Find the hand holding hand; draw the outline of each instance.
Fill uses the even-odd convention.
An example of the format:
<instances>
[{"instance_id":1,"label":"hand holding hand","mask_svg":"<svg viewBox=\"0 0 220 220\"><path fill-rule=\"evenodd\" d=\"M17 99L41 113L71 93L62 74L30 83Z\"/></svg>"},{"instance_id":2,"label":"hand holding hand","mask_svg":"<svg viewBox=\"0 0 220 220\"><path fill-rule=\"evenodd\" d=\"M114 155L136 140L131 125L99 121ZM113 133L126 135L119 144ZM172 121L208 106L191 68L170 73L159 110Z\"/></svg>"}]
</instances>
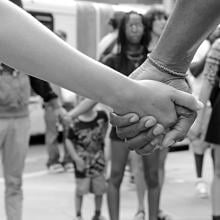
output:
<instances>
[{"instance_id":1,"label":"hand holding hand","mask_svg":"<svg viewBox=\"0 0 220 220\"><path fill-rule=\"evenodd\" d=\"M130 113L123 116L118 116L117 114L111 113L110 116L110 120L112 125L115 126L116 128L117 133L119 137L120 138L125 141L127 145L130 150L134 150L135 149L137 153L144 155L151 153L155 150L155 146L161 142L161 138L163 133L165 129L164 128L161 124L157 124L157 122L155 118L151 116L146 116L142 117L139 121L139 119L138 115L134 113ZM140 148L143 146L145 146L146 142L148 145L144 149ZM150 143L154 138L154 144L150 144ZM116 127L116 123L119 126L117 127ZM139 145L141 147L139 148L137 148ZM157 136L156 140L155 136Z\"/></svg>"},{"instance_id":2,"label":"hand holding hand","mask_svg":"<svg viewBox=\"0 0 220 220\"><path fill-rule=\"evenodd\" d=\"M154 115L158 120L162 124L171 129L167 134L162 144L166 147L174 143L178 140L182 140L186 135L196 116L196 111L202 106L191 96L189 96L185 93L179 93L174 97L177 100L171 99L173 103L177 104L174 111L166 115L161 112L161 116L165 118L161 120L159 116L158 119L155 113ZM144 69L141 67L134 71L131 75L132 78L139 79L152 79L167 83L176 88L189 92L189 87L187 83L184 79L175 78L170 75L163 73L159 71L154 67L148 64L148 68L146 64ZM120 116L116 117L115 115L111 115L114 120L114 125L117 126L117 131L119 134L119 136L132 138L130 134L134 133L135 138L130 140L134 146L143 148L143 144L146 145L150 143L153 137L152 130L148 131L143 134L144 126L141 127L142 122L138 125L131 125L131 123L126 125L120 124ZM160 90L160 87L156 87L154 91ZM164 103L164 109L166 109L166 105L169 103ZM187 108L182 108L181 106L185 106ZM153 141L154 144L159 141ZM142 131L138 136L137 134ZM129 126L126 129L125 126ZM149 136L149 131L151 133Z\"/></svg>"}]
</instances>

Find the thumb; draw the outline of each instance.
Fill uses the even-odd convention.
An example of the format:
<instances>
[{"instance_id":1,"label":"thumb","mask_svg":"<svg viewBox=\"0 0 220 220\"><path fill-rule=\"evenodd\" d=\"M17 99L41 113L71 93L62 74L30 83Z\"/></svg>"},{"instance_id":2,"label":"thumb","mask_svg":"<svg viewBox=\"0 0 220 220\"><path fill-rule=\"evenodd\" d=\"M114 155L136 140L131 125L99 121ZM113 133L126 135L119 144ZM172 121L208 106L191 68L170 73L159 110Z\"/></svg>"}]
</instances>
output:
<instances>
[{"instance_id":1,"label":"thumb","mask_svg":"<svg viewBox=\"0 0 220 220\"><path fill-rule=\"evenodd\" d=\"M172 98L173 102L177 105L182 106L193 111L195 111L199 110L203 108L203 103L195 98L194 96L188 93L178 90L176 90L173 94Z\"/></svg>"},{"instance_id":2,"label":"thumb","mask_svg":"<svg viewBox=\"0 0 220 220\"><path fill-rule=\"evenodd\" d=\"M178 117L177 123L174 126L165 136L162 144L164 147L168 147L174 144L175 142L183 140L188 132L196 117L196 112L191 112L179 106L176 106L176 110Z\"/></svg>"}]
</instances>

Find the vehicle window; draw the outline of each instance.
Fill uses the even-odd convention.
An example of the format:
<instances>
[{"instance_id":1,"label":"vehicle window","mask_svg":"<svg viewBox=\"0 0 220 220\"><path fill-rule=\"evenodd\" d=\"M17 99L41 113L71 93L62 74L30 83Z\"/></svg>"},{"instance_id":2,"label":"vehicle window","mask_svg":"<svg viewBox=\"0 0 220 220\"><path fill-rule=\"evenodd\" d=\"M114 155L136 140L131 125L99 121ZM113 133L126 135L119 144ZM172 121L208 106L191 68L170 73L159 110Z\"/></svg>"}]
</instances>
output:
<instances>
[{"instance_id":1,"label":"vehicle window","mask_svg":"<svg viewBox=\"0 0 220 220\"><path fill-rule=\"evenodd\" d=\"M36 12L32 11L28 11L30 14L43 24L52 31L54 30L54 22L53 15L49 13Z\"/></svg>"}]
</instances>

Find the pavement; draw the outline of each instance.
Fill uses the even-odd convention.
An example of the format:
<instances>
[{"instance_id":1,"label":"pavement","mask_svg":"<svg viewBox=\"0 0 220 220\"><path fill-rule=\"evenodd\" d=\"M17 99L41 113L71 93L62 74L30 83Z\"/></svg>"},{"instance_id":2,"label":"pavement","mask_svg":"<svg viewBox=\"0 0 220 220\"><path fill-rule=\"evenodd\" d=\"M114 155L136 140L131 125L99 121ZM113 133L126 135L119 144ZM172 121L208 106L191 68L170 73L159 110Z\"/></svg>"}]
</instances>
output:
<instances>
[{"instance_id":1,"label":"pavement","mask_svg":"<svg viewBox=\"0 0 220 220\"><path fill-rule=\"evenodd\" d=\"M23 220L74 220L74 193L75 183L73 173L49 174L45 167L46 155L46 149L44 145L31 146L27 157L24 178L24 197ZM202 199L195 194L195 177L194 164L192 152L188 151L180 151L178 152L173 152L168 155L166 166L166 178L163 191L161 205L162 209L171 214L173 220L211 220L211 213L210 198ZM134 185L130 183L128 173L126 173L123 182L121 189L121 207L120 220L132 220L133 217L136 211L137 203ZM93 195L86 195L83 204L83 216L85 220L90 220L94 212L93 199ZM209 152L208 151L205 158L204 173L204 177L209 185L212 177L212 165ZM0 172L0 220L6 220L4 209L4 184L2 176ZM106 218L108 220L108 216L106 198L104 198L103 210L103 214Z\"/></svg>"}]
</instances>

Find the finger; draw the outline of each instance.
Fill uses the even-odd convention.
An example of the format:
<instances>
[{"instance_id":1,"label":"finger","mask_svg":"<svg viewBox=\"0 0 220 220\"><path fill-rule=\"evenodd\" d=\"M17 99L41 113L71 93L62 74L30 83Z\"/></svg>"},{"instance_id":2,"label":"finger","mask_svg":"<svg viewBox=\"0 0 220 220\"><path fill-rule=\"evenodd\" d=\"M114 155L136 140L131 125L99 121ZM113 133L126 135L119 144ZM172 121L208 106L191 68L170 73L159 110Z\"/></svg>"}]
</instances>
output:
<instances>
[{"instance_id":1,"label":"finger","mask_svg":"<svg viewBox=\"0 0 220 220\"><path fill-rule=\"evenodd\" d=\"M165 130L164 126L160 124L157 124L153 129L153 134L156 136L162 134Z\"/></svg>"},{"instance_id":2,"label":"finger","mask_svg":"<svg viewBox=\"0 0 220 220\"><path fill-rule=\"evenodd\" d=\"M110 113L110 121L113 126L117 127L121 127L130 125L135 123L139 121L139 116L135 113L129 113L125 115L120 115L120 116L114 113Z\"/></svg>"},{"instance_id":3,"label":"finger","mask_svg":"<svg viewBox=\"0 0 220 220\"><path fill-rule=\"evenodd\" d=\"M156 119L154 117L150 116L144 116L146 117L142 117L139 122L129 126L123 127L116 127L116 130L118 137L122 139L127 138L132 138L138 135L140 132L148 129L156 124ZM156 132L158 132L158 128L157 127Z\"/></svg>"},{"instance_id":4,"label":"finger","mask_svg":"<svg viewBox=\"0 0 220 220\"><path fill-rule=\"evenodd\" d=\"M153 128L148 131L143 131L141 132L136 136L130 139L127 139L126 143L127 143L128 148L131 150L136 150L147 145L151 143L151 141L155 139L155 137L153 133Z\"/></svg>"},{"instance_id":5,"label":"finger","mask_svg":"<svg viewBox=\"0 0 220 220\"><path fill-rule=\"evenodd\" d=\"M148 144L136 150L135 150L138 154L142 155L142 156L151 154L152 153L157 149L160 149L160 145L163 138L163 135L161 135L157 137L152 141Z\"/></svg>"},{"instance_id":6,"label":"finger","mask_svg":"<svg viewBox=\"0 0 220 220\"><path fill-rule=\"evenodd\" d=\"M164 147L168 147L174 144L175 142L183 140L186 135L188 132L191 126L195 120L197 114L195 113L197 112L192 112L186 111L184 114L184 111L182 107L176 106L176 110L178 115L178 120L177 122L171 130L166 134L162 144ZM181 114L181 115L178 114L182 113Z\"/></svg>"},{"instance_id":7,"label":"finger","mask_svg":"<svg viewBox=\"0 0 220 220\"><path fill-rule=\"evenodd\" d=\"M179 105L180 106L187 107L185 108L189 109L193 111L196 111L202 108L203 108L203 106L202 102L201 102L194 97L190 94L179 90L175 90L175 92L174 92L172 97L175 104Z\"/></svg>"},{"instance_id":8,"label":"finger","mask_svg":"<svg viewBox=\"0 0 220 220\"><path fill-rule=\"evenodd\" d=\"M151 144L149 144L140 149L135 150L136 153L142 156L146 156L153 153L155 150L156 146Z\"/></svg>"}]
</instances>

